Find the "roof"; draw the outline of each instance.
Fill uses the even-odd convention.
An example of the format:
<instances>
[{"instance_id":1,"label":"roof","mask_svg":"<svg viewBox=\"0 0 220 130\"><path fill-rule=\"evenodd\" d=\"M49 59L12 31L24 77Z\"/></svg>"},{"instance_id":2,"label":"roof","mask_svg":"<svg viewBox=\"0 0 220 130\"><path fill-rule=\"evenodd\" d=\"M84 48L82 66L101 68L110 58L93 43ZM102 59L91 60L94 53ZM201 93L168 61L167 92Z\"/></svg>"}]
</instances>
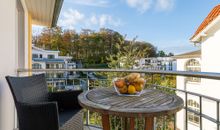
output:
<instances>
[{"instance_id":1,"label":"roof","mask_svg":"<svg viewBox=\"0 0 220 130\"><path fill-rule=\"evenodd\" d=\"M59 53L61 51L55 50L45 50L41 48L37 47L36 46L32 44L32 49L33 49L45 52L54 52Z\"/></svg>"},{"instance_id":2,"label":"roof","mask_svg":"<svg viewBox=\"0 0 220 130\"><path fill-rule=\"evenodd\" d=\"M212 9L212 10L201 24L198 28L196 32L194 34L190 39L191 40L194 38L200 33L214 20L220 15L220 4L218 5Z\"/></svg>"},{"instance_id":3,"label":"roof","mask_svg":"<svg viewBox=\"0 0 220 130\"><path fill-rule=\"evenodd\" d=\"M38 25L46 26L51 27L55 27L57 23L58 19L63 3L64 0L22 0L23 5L28 11L32 19L32 23Z\"/></svg>"},{"instance_id":4,"label":"roof","mask_svg":"<svg viewBox=\"0 0 220 130\"><path fill-rule=\"evenodd\" d=\"M194 51L185 53L178 55L173 56L173 58L178 59L191 58L200 58L201 56L201 50L196 50L198 51Z\"/></svg>"},{"instance_id":5,"label":"roof","mask_svg":"<svg viewBox=\"0 0 220 130\"><path fill-rule=\"evenodd\" d=\"M64 0L56 0L54 11L52 22L51 26L54 27L56 26L59 16L63 3Z\"/></svg>"},{"instance_id":6,"label":"roof","mask_svg":"<svg viewBox=\"0 0 220 130\"><path fill-rule=\"evenodd\" d=\"M41 62L54 63L63 63L66 62L62 59L54 59L40 58L33 58L32 60L36 62Z\"/></svg>"}]
</instances>

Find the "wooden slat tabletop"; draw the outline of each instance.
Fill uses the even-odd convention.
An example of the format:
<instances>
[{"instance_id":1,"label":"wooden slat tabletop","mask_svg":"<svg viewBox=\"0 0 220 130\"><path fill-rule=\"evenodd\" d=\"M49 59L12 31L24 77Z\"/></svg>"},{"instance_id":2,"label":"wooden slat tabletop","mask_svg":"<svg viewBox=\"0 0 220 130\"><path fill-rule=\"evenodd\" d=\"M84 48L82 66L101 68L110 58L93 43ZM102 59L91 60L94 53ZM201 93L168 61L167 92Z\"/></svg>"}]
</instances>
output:
<instances>
[{"instance_id":1,"label":"wooden slat tabletop","mask_svg":"<svg viewBox=\"0 0 220 130\"><path fill-rule=\"evenodd\" d=\"M79 102L81 106L92 111L98 112L104 114L109 114L127 117L142 117L153 116L168 115L176 113L178 111L183 108L183 100L179 97L175 95L171 95L163 92L159 90L151 89L147 89L143 90L143 92L141 96L121 96L117 95L117 94L113 88L97 88L99 89L95 89L82 93L78 98Z\"/></svg>"}]
</instances>

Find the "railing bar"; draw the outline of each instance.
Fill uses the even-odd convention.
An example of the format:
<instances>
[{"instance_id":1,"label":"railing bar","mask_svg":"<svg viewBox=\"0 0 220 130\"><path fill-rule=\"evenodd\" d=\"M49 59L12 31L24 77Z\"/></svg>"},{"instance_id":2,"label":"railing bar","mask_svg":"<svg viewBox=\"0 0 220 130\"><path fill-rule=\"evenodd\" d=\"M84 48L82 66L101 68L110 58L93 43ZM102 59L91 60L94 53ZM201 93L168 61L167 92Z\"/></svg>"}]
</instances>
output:
<instances>
[{"instance_id":1,"label":"railing bar","mask_svg":"<svg viewBox=\"0 0 220 130\"><path fill-rule=\"evenodd\" d=\"M188 104L187 103L188 99L187 92L185 92L185 108L186 106L185 113L185 130L188 130Z\"/></svg>"},{"instance_id":2,"label":"railing bar","mask_svg":"<svg viewBox=\"0 0 220 130\"><path fill-rule=\"evenodd\" d=\"M203 97L199 96L200 108L200 113L199 115L200 119L200 130L202 130L202 98Z\"/></svg>"},{"instance_id":3,"label":"railing bar","mask_svg":"<svg viewBox=\"0 0 220 130\"><path fill-rule=\"evenodd\" d=\"M202 117L208 120L213 122L214 123L218 123L217 120L207 115L203 114L201 114L201 118ZM199 116L200 116L200 112L196 111L192 109L188 108L187 111L191 112ZM186 109L185 106L184 109Z\"/></svg>"},{"instance_id":4,"label":"railing bar","mask_svg":"<svg viewBox=\"0 0 220 130\"><path fill-rule=\"evenodd\" d=\"M207 99L220 102L220 99L215 98L208 96L196 93L184 90L177 89L175 88L171 88L159 85L154 84L153 86L162 87L160 88L165 88L178 91L185 93L186 92L191 95L198 96L200 96L206 99Z\"/></svg>"},{"instance_id":5,"label":"railing bar","mask_svg":"<svg viewBox=\"0 0 220 130\"><path fill-rule=\"evenodd\" d=\"M216 106L217 104L217 113L216 116L217 114L216 120L217 118L217 130L219 130L219 102L217 102Z\"/></svg>"},{"instance_id":6,"label":"railing bar","mask_svg":"<svg viewBox=\"0 0 220 130\"><path fill-rule=\"evenodd\" d=\"M167 71L151 70L136 70L120 69L17 69L18 72L38 72L59 71L59 72L66 71L73 71L90 72L121 72L135 72L140 73L157 74L174 75L182 76L193 77L197 77L211 79L220 79L220 75L219 73L203 72L195 72L179 71Z\"/></svg>"},{"instance_id":7,"label":"railing bar","mask_svg":"<svg viewBox=\"0 0 220 130\"><path fill-rule=\"evenodd\" d=\"M176 112L174 115L174 130L176 130Z\"/></svg>"},{"instance_id":8,"label":"railing bar","mask_svg":"<svg viewBox=\"0 0 220 130\"><path fill-rule=\"evenodd\" d=\"M151 74L151 85L155 84L154 83L154 74ZM155 87L154 89L156 89Z\"/></svg>"},{"instance_id":9,"label":"railing bar","mask_svg":"<svg viewBox=\"0 0 220 130\"><path fill-rule=\"evenodd\" d=\"M86 125L89 125L90 123L90 112L91 111L87 110L86 115ZM89 84L88 71L87 74L86 78L87 84L87 90L89 90Z\"/></svg>"}]
</instances>

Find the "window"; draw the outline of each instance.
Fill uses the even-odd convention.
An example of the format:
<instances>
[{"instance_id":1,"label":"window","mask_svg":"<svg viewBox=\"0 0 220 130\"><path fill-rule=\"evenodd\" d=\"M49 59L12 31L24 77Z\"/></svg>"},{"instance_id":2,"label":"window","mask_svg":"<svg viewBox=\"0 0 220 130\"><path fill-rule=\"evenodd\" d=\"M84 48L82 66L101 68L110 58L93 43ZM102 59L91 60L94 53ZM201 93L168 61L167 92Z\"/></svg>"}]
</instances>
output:
<instances>
[{"instance_id":1,"label":"window","mask_svg":"<svg viewBox=\"0 0 220 130\"><path fill-rule=\"evenodd\" d=\"M40 58L43 58L42 54L40 54Z\"/></svg>"},{"instance_id":2,"label":"window","mask_svg":"<svg viewBox=\"0 0 220 130\"><path fill-rule=\"evenodd\" d=\"M58 64L46 64L46 69L58 69L56 68Z\"/></svg>"},{"instance_id":3,"label":"window","mask_svg":"<svg viewBox=\"0 0 220 130\"><path fill-rule=\"evenodd\" d=\"M192 112L188 112L188 121L195 124L200 124L200 117L199 116ZM188 100L187 102L188 108L189 108L198 112L200 111L199 108L200 110L200 106L196 101L192 100Z\"/></svg>"},{"instance_id":4,"label":"window","mask_svg":"<svg viewBox=\"0 0 220 130\"><path fill-rule=\"evenodd\" d=\"M63 69L64 67L64 65L63 64L59 64L59 69Z\"/></svg>"},{"instance_id":5,"label":"window","mask_svg":"<svg viewBox=\"0 0 220 130\"><path fill-rule=\"evenodd\" d=\"M187 61L185 67L186 71L196 72L200 72L201 70L200 64L198 60L194 59L190 59L192 60ZM201 78L191 77L187 77L186 80L186 82L201 82Z\"/></svg>"},{"instance_id":6,"label":"window","mask_svg":"<svg viewBox=\"0 0 220 130\"><path fill-rule=\"evenodd\" d=\"M32 54L32 58L38 58L38 54Z\"/></svg>"},{"instance_id":7,"label":"window","mask_svg":"<svg viewBox=\"0 0 220 130\"><path fill-rule=\"evenodd\" d=\"M49 69L50 68L50 64L46 64L46 69Z\"/></svg>"},{"instance_id":8,"label":"window","mask_svg":"<svg viewBox=\"0 0 220 130\"><path fill-rule=\"evenodd\" d=\"M42 69L41 64L37 63L33 63L35 64L32 64L32 68L35 69L41 69L41 67Z\"/></svg>"},{"instance_id":9,"label":"window","mask_svg":"<svg viewBox=\"0 0 220 130\"><path fill-rule=\"evenodd\" d=\"M48 55L48 59L54 59L56 57L53 55Z\"/></svg>"}]
</instances>

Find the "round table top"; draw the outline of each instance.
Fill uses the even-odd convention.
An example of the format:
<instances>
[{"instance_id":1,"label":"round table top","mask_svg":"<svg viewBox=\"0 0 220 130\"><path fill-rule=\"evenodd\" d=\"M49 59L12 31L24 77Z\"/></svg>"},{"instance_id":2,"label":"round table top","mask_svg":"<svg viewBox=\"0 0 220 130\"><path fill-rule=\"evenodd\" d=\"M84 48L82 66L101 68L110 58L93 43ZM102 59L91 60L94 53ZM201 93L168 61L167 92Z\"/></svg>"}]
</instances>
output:
<instances>
[{"instance_id":1,"label":"round table top","mask_svg":"<svg viewBox=\"0 0 220 130\"><path fill-rule=\"evenodd\" d=\"M89 91L87 91L79 95L78 99L81 106L89 110L103 114L108 114L121 116L130 117L140 117L155 116L168 115L173 114L182 109L184 105L183 106L183 101L179 96L175 95L168 94L159 90L153 89L145 89L140 96L119 96L115 91L113 88L100 88L96 89L93 89Z\"/></svg>"}]
</instances>

